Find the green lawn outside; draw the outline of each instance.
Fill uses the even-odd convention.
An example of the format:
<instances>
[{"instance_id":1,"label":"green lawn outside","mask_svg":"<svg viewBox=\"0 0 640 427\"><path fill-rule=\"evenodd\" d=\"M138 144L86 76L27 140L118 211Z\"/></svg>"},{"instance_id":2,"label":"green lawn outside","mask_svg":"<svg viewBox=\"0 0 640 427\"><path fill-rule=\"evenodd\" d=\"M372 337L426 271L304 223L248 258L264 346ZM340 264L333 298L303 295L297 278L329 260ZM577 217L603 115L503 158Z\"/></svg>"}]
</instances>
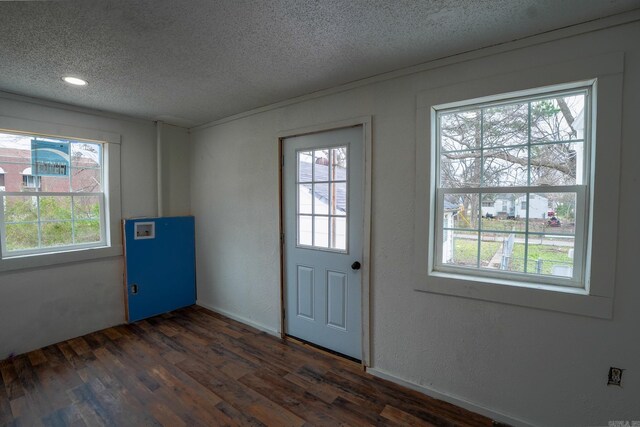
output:
<instances>
[{"instance_id":1,"label":"green lawn outside","mask_svg":"<svg viewBox=\"0 0 640 427\"><path fill-rule=\"evenodd\" d=\"M527 268L528 272L535 274L538 260L542 260L542 274L550 275L554 265L573 265L573 260L569 257L568 252L571 248L567 246L559 246L536 244L529 243L528 262ZM474 239L468 239L456 238L454 246L454 264L458 265L473 266L477 266L478 242ZM481 266L487 267L491 259L502 247L502 242L494 241L482 241L480 256ZM511 257L509 271L520 272L524 272L524 267L525 247L524 243L515 243Z\"/></svg>"},{"instance_id":2,"label":"green lawn outside","mask_svg":"<svg viewBox=\"0 0 640 427\"><path fill-rule=\"evenodd\" d=\"M4 213L6 223L6 246L9 251L33 249L41 247L47 247L96 242L100 241L101 234L99 216L99 203L95 197L76 197L72 211L71 196L46 196L40 197L39 206L34 196L5 196ZM38 206L40 211L40 244L38 240ZM72 219L72 212L76 220Z\"/></svg>"}]
</instances>

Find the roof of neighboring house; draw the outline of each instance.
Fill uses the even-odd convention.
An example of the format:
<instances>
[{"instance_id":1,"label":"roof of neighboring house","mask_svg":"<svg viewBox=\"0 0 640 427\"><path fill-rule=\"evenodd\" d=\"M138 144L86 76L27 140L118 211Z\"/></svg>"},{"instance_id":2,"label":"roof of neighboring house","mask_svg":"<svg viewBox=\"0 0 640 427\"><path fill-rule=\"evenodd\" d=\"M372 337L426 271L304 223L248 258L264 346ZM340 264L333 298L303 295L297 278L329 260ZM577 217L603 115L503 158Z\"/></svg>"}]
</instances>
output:
<instances>
[{"instance_id":1,"label":"roof of neighboring house","mask_svg":"<svg viewBox=\"0 0 640 427\"><path fill-rule=\"evenodd\" d=\"M459 209L459 205L456 204L448 201L446 200L444 200L444 210L447 211L458 211Z\"/></svg>"},{"instance_id":2,"label":"roof of neighboring house","mask_svg":"<svg viewBox=\"0 0 640 427\"><path fill-rule=\"evenodd\" d=\"M346 181L346 169L340 166L336 166L330 171L329 165L300 161L298 164L298 181L303 184L309 182L308 187L311 191L311 181L329 181L329 173L332 173L331 181ZM336 208L340 211L346 213L346 185L338 185L335 192L336 204ZM329 184L316 184L314 187L314 197L326 202L329 206ZM313 177L313 172L315 172L315 177ZM315 166L315 171L313 169Z\"/></svg>"}]
</instances>

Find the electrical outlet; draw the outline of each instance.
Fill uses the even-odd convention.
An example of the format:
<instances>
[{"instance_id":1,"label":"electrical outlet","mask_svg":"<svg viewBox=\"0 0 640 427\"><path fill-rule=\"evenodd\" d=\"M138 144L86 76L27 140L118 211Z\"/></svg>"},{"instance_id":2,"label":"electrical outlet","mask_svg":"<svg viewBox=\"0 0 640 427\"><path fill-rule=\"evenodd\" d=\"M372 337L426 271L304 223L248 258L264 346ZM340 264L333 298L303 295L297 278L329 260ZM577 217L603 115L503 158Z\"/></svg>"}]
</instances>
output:
<instances>
[{"instance_id":1,"label":"electrical outlet","mask_svg":"<svg viewBox=\"0 0 640 427\"><path fill-rule=\"evenodd\" d=\"M624 369L612 367L610 367L608 377L608 384L606 385L612 385L621 386L622 374Z\"/></svg>"}]
</instances>

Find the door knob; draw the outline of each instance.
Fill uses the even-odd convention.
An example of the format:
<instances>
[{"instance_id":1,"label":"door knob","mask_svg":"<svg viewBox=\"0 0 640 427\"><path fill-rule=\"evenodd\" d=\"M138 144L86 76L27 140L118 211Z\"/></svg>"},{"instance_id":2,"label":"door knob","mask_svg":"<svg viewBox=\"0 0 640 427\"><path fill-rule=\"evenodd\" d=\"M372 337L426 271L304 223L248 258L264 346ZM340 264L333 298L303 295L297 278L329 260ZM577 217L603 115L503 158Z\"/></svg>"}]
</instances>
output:
<instances>
[{"instance_id":1,"label":"door knob","mask_svg":"<svg viewBox=\"0 0 640 427\"><path fill-rule=\"evenodd\" d=\"M362 267L361 266L360 262L356 261L351 265L351 268L354 270L358 270Z\"/></svg>"}]
</instances>

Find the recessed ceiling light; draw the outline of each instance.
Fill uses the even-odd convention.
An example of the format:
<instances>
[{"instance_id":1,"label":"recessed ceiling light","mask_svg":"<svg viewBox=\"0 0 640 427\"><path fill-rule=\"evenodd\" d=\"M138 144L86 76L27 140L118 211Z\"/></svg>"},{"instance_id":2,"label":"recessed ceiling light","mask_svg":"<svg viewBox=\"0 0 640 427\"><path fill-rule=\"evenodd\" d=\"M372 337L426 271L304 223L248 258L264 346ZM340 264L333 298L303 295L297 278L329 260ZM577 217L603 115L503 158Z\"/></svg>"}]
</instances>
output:
<instances>
[{"instance_id":1,"label":"recessed ceiling light","mask_svg":"<svg viewBox=\"0 0 640 427\"><path fill-rule=\"evenodd\" d=\"M62 80L69 84L77 86L83 86L87 85L87 81L74 77L67 76L62 78Z\"/></svg>"}]
</instances>

